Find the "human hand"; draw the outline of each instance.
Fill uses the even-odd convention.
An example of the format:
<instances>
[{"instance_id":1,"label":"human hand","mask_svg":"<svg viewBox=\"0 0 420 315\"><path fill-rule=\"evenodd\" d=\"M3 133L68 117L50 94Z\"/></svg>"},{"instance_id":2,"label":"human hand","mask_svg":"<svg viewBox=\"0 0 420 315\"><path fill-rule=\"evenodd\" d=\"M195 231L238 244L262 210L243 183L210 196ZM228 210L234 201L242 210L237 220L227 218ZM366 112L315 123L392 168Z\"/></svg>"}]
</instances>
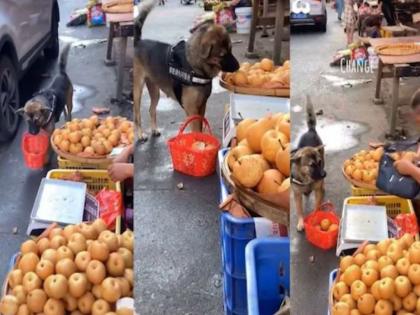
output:
<instances>
[{"instance_id":1,"label":"human hand","mask_svg":"<svg viewBox=\"0 0 420 315\"><path fill-rule=\"evenodd\" d=\"M113 161L115 163L127 163L129 160L131 155L133 155L134 147L133 145L129 145L122 150L121 153L116 156Z\"/></svg>"},{"instance_id":2,"label":"human hand","mask_svg":"<svg viewBox=\"0 0 420 315\"><path fill-rule=\"evenodd\" d=\"M112 180L116 182L119 181L124 181L124 180L129 178L133 178L134 174L134 164L130 163L112 163L108 168L108 173Z\"/></svg>"},{"instance_id":3,"label":"human hand","mask_svg":"<svg viewBox=\"0 0 420 315\"><path fill-rule=\"evenodd\" d=\"M411 161L402 159L395 162L394 161L394 166L401 175L412 176L413 176L416 170L416 167Z\"/></svg>"}]
</instances>

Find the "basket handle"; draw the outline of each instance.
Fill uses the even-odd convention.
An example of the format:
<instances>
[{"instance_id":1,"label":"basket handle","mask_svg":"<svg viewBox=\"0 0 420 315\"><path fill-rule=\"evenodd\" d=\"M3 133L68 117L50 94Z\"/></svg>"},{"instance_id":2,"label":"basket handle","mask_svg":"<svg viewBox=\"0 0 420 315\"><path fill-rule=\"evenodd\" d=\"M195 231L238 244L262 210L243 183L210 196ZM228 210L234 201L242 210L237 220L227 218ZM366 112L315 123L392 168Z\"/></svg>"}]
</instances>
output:
<instances>
[{"instance_id":1,"label":"basket handle","mask_svg":"<svg viewBox=\"0 0 420 315\"><path fill-rule=\"evenodd\" d=\"M322 203L320 207L313 210L315 211L312 212L323 211L327 211L331 212L336 213L336 210L334 205L329 201L325 201L327 202Z\"/></svg>"},{"instance_id":2,"label":"basket handle","mask_svg":"<svg viewBox=\"0 0 420 315\"><path fill-rule=\"evenodd\" d=\"M208 129L208 133L212 135L212 131L210 125L208 121L204 116L196 115L192 115L188 117L187 118L186 120L180 128L178 132L178 136L182 134L191 122L196 120L200 120L203 122L204 126L203 131L205 127L206 128Z\"/></svg>"}]
</instances>

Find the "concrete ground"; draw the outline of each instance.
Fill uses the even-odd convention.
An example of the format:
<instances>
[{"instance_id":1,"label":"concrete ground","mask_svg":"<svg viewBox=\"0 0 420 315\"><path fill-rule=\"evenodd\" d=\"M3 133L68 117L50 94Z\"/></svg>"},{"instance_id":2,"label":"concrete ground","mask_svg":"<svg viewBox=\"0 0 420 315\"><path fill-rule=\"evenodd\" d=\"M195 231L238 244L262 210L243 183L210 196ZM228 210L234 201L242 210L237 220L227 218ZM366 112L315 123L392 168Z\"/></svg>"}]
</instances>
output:
<instances>
[{"instance_id":1,"label":"concrete ground","mask_svg":"<svg viewBox=\"0 0 420 315\"><path fill-rule=\"evenodd\" d=\"M340 68L333 68L329 66L335 51L345 47L345 35L337 20L336 13L328 9L328 29L325 34L306 29L297 30L292 35L291 53L292 57L292 138L297 139L300 134L306 131L304 110L306 93L311 96L316 111L323 110L323 115L318 116L318 131L326 146L326 169L328 174L326 180L326 199L334 203L338 214L340 214L344 198L350 195L350 186L344 179L341 173L341 166L344 160L362 149L366 149L370 141L383 140L388 127L389 111L391 100L391 91L389 82L383 83L383 94L386 104L382 106L373 105L372 101L374 94L374 82L359 84L354 81L352 87L343 87L333 86L332 81L342 78L349 79L375 79L374 74L341 73ZM291 276L292 314L300 314L323 315L327 314L328 296L328 275L338 264L338 259L335 255L335 250L323 251L306 242L305 234L296 231L296 211L292 211L291 226ZM400 101L403 111L407 112L408 99L420 84L420 79L402 80L402 90L400 94ZM408 122L404 122L411 134L417 130ZM310 212L313 201L306 208L306 215Z\"/></svg>"},{"instance_id":2,"label":"concrete ground","mask_svg":"<svg viewBox=\"0 0 420 315\"><path fill-rule=\"evenodd\" d=\"M179 105L161 95L158 111L158 123L162 135L158 138L151 137L147 142L138 146L136 152L135 199L135 222L136 244L135 258L136 290L136 309L141 314L223 314L222 287L222 270L220 257L219 232L219 183L216 175L198 179L182 175L173 170L166 143L168 139L176 134L181 123L185 119L185 115ZM177 1L171 1L164 7L156 7L145 23L143 37L173 43L187 36L194 18L204 12L198 6L180 6ZM213 84L213 93L208 101L206 115L216 135L221 138L224 107L229 101L229 94L217 84L217 79ZM234 54L239 60L245 60L245 50L248 40L247 36L232 35ZM256 49L263 57L269 53L273 44L271 40L261 40L258 35ZM149 99L146 91L142 102L143 126L149 128L148 108ZM288 43L284 43L284 57L288 58ZM178 183L183 183L184 190L177 189ZM181 18L172 19L173 15Z\"/></svg>"},{"instance_id":3,"label":"concrete ground","mask_svg":"<svg viewBox=\"0 0 420 315\"><path fill-rule=\"evenodd\" d=\"M81 0L73 1L59 1L61 20L59 33L62 43L71 42L75 45L70 52L67 71L75 87L74 104L74 117L84 117L90 115L92 106L109 106L113 114L119 114L131 117L131 105L129 101L125 101L122 105L111 104L111 98L115 97L116 83L116 67L105 67L103 60L105 55L106 43L102 42L98 43L94 40L102 40L107 38L107 27L88 28L84 26L69 28L65 25L71 12L75 9L84 7L86 1ZM26 128L23 121L16 136L11 142L0 144L0 179L2 183L0 193L0 247L2 251L0 258L0 282L2 284L7 272L9 261L13 254L18 252L20 243L27 238L26 231L33 203L41 180L50 168L55 168L55 162L41 171L32 171L25 168L20 148L21 137ZM20 84L22 104L41 88L47 86L54 75L56 63L47 61L41 57L30 69ZM127 78L125 90L130 92L130 85ZM17 234L12 233L14 228L17 228ZM128 57L127 66L132 62ZM132 49L127 55L132 54Z\"/></svg>"}]
</instances>

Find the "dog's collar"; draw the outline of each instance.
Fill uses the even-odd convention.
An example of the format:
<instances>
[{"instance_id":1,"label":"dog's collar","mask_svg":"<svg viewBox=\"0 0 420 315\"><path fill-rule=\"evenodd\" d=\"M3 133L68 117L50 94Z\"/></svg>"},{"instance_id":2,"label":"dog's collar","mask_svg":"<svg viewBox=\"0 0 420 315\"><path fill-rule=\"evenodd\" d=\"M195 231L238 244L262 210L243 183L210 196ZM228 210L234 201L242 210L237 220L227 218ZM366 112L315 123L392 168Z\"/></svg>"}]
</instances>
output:
<instances>
[{"instance_id":1,"label":"dog's collar","mask_svg":"<svg viewBox=\"0 0 420 315\"><path fill-rule=\"evenodd\" d=\"M300 186L304 186L310 184L312 183L306 183L306 184L300 181L293 177L291 177L292 183L297 185Z\"/></svg>"},{"instance_id":2,"label":"dog's collar","mask_svg":"<svg viewBox=\"0 0 420 315\"><path fill-rule=\"evenodd\" d=\"M212 79L199 75L193 70L191 66L188 62L186 56L186 43L183 39L175 45L170 47L168 51L169 73L173 79L177 80L186 85L207 85L212 83Z\"/></svg>"}]
</instances>

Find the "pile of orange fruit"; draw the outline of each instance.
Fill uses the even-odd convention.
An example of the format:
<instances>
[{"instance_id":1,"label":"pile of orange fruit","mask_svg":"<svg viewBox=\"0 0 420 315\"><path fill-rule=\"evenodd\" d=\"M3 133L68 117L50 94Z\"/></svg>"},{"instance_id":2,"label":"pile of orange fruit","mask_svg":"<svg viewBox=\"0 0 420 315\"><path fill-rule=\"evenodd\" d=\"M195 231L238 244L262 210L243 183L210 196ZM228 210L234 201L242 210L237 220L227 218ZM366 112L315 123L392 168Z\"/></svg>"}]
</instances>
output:
<instances>
[{"instance_id":1,"label":"pile of orange fruit","mask_svg":"<svg viewBox=\"0 0 420 315\"><path fill-rule=\"evenodd\" d=\"M65 124L63 128L57 129L53 133L52 138L53 142L57 148L64 152L83 157L103 157L109 154L116 147L130 144L134 142L134 130L133 123L122 117L107 117L101 121L95 114L89 118L83 119L75 119Z\"/></svg>"},{"instance_id":2,"label":"pile of orange fruit","mask_svg":"<svg viewBox=\"0 0 420 315\"><path fill-rule=\"evenodd\" d=\"M320 231L327 232L333 232L337 230L338 230L338 225L334 223L333 223L328 219L327 218L322 220L321 221L318 225L314 226Z\"/></svg>"},{"instance_id":3,"label":"pile of orange fruit","mask_svg":"<svg viewBox=\"0 0 420 315\"><path fill-rule=\"evenodd\" d=\"M332 288L333 302L331 315L364 315L373 314L377 315L410 314L420 314L420 241L416 241L412 235L406 234L399 239L385 239L376 244L368 244L356 256L346 256L341 258L338 277Z\"/></svg>"},{"instance_id":4,"label":"pile of orange fruit","mask_svg":"<svg viewBox=\"0 0 420 315\"><path fill-rule=\"evenodd\" d=\"M358 181L363 182L367 184L375 185L378 174L379 166L379 162L382 157L384 151L382 147L374 150L363 150L357 153L350 159L344 162L344 171L348 177Z\"/></svg>"},{"instance_id":5,"label":"pile of orange fruit","mask_svg":"<svg viewBox=\"0 0 420 315\"><path fill-rule=\"evenodd\" d=\"M7 279L8 292L0 301L0 314L7 315L41 314L48 315L82 314L103 315L122 315L133 314L132 310L126 308L115 310L115 303L122 297L132 297L133 283L133 232L128 230L119 236L107 229L106 225L100 218L91 224L83 223L76 225L69 225L64 228L59 227L52 229L47 237L42 237L36 241L28 240L21 244L20 256L13 270L9 272Z\"/></svg>"},{"instance_id":6,"label":"pile of orange fruit","mask_svg":"<svg viewBox=\"0 0 420 315\"><path fill-rule=\"evenodd\" d=\"M265 58L254 64L246 62L241 64L239 70L233 73L227 73L224 78L227 83L240 87L247 87L271 89L282 88L288 88L290 85L290 62L286 60L282 66L275 66L273 60Z\"/></svg>"},{"instance_id":7,"label":"pile of orange fruit","mask_svg":"<svg viewBox=\"0 0 420 315\"><path fill-rule=\"evenodd\" d=\"M374 150L363 150L355 154L352 158L345 161L343 166L345 174L350 178L355 180L361 182L372 185L376 185L376 180L378 175L379 167L379 163L384 153L384 149L380 147ZM413 162L417 157L416 153L411 151L402 151L400 152L395 152L389 154L394 161L405 159Z\"/></svg>"}]
</instances>

